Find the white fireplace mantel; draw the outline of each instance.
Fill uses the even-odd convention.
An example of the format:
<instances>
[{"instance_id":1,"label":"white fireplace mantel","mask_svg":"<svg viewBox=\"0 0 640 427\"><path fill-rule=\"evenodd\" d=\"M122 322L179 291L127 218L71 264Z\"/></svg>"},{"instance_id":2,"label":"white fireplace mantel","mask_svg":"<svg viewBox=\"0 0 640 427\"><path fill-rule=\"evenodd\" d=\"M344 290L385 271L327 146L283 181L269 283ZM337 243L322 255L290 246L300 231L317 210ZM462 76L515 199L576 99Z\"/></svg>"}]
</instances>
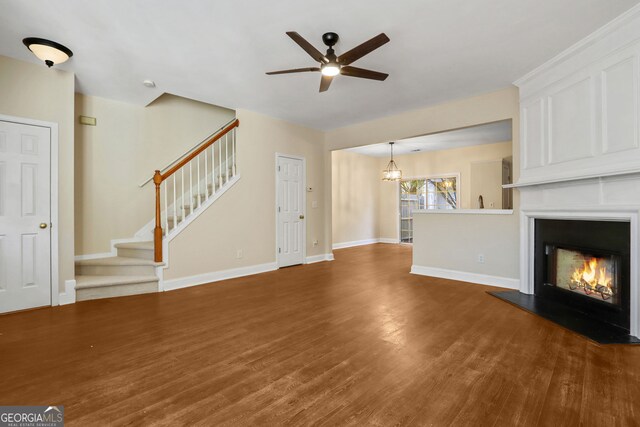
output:
<instances>
[{"instance_id":1,"label":"white fireplace mantel","mask_svg":"<svg viewBox=\"0 0 640 427\"><path fill-rule=\"evenodd\" d=\"M514 83L520 90L520 175L518 181L510 186L519 189L520 196L520 292L533 294L533 253L535 220L539 218L581 220L626 221L630 223L631 269L630 273L631 299L630 333L635 336L640 336L639 232L637 223L640 216L640 4Z\"/></svg>"}]
</instances>

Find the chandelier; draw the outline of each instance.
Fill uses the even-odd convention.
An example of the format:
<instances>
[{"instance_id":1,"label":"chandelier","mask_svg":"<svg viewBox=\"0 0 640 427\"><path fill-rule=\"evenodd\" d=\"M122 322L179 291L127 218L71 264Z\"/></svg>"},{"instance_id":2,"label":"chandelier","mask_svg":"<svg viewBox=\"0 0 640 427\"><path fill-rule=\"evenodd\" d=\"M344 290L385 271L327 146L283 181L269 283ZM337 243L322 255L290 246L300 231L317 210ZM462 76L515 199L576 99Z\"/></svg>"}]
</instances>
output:
<instances>
[{"instance_id":1,"label":"chandelier","mask_svg":"<svg viewBox=\"0 0 640 427\"><path fill-rule=\"evenodd\" d=\"M386 168L383 172L382 181L400 181L402 177L402 172L397 166L393 158L393 148L394 142L389 142L390 147L391 151L391 155L390 160Z\"/></svg>"}]
</instances>

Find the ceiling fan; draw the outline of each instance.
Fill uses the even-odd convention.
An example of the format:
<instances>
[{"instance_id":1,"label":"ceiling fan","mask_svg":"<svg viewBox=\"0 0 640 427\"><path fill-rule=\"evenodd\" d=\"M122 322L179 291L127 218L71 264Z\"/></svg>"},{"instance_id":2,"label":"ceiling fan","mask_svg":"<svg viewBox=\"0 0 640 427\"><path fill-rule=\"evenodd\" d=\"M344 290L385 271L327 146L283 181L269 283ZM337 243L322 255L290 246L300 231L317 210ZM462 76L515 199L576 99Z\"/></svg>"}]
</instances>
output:
<instances>
[{"instance_id":1,"label":"ceiling fan","mask_svg":"<svg viewBox=\"0 0 640 427\"><path fill-rule=\"evenodd\" d=\"M310 67L267 72L266 75L286 74L304 72L321 72L320 92L327 91L334 77L339 74L354 77L383 81L388 77L388 74L355 67L351 66L350 64L390 41L386 34L382 33L337 57L332 47L340 40L338 34L331 32L325 33L322 37L324 44L328 46L326 54L323 54L296 32L285 33L315 60L320 63L320 67Z\"/></svg>"}]
</instances>

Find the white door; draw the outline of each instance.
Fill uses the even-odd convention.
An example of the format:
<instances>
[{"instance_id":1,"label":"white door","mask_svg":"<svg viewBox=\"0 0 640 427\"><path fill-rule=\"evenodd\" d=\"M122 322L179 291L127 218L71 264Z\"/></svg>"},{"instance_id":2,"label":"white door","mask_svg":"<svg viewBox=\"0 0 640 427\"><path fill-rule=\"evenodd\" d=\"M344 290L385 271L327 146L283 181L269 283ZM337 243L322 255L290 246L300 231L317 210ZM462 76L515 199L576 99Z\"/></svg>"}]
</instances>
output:
<instances>
[{"instance_id":1,"label":"white door","mask_svg":"<svg viewBox=\"0 0 640 427\"><path fill-rule=\"evenodd\" d=\"M278 187L277 194L277 208L278 234L277 238L278 248L278 266L282 267L304 263L304 241L306 230L304 218L305 209L304 202L304 178L305 174L303 160L286 157L278 156L277 161L277 183Z\"/></svg>"},{"instance_id":2,"label":"white door","mask_svg":"<svg viewBox=\"0 0 640 427\"><path fill-rule=\"evenodd\" d=\"M0 121L0 312L7 312L42 306L51 305L50 231L50 128Z\"/></svg>"}]
</instances>

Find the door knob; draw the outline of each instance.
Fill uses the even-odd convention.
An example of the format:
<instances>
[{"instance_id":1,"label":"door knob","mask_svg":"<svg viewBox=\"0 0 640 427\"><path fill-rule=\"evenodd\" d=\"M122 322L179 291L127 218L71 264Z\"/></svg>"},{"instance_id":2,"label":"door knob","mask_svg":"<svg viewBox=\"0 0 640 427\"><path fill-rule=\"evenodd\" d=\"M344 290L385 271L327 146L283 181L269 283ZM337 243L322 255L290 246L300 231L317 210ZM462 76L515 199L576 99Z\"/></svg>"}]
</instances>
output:
<instances>
[{"instance_id":1,"label":"door knob","mask_svg":"<svg viewBox=\"0 0 640 427\"><path fill-rule=\"evenodd\" d=\"M304 219L304 215L300 215L299 218L300 219Z\"/></svg>"},{"instance_id":2,"label":"door knob","mask_svg":"<svg viewBox=\"0 0 640 427\"><path fill-rule=\"evenodd\" d=\"M40 223L39 227L42 229L48 228L46 227L48 226L47 223L43 223L45 222L41 223Z\"/></svg>"}]
</instances>

